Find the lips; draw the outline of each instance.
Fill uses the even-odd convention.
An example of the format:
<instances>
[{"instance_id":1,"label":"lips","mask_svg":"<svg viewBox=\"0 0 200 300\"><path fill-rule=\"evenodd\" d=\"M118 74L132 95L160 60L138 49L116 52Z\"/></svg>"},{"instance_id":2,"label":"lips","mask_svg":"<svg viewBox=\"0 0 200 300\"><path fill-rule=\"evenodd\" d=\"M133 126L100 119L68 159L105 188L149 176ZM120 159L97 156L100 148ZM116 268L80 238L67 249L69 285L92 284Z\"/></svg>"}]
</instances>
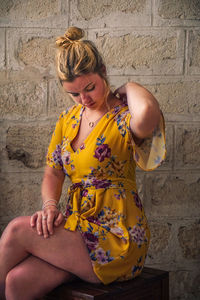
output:
<instances>
[{"instance_id":1,"label":"lips","mask_svg":"<svg viewBox=\"0 0 200 300\"><path fill-rule=\"evenodd\" d=\"M93 106L94 104L94 102L89 103L83 105L89 108Z\"/></svg>"}]
</instances>

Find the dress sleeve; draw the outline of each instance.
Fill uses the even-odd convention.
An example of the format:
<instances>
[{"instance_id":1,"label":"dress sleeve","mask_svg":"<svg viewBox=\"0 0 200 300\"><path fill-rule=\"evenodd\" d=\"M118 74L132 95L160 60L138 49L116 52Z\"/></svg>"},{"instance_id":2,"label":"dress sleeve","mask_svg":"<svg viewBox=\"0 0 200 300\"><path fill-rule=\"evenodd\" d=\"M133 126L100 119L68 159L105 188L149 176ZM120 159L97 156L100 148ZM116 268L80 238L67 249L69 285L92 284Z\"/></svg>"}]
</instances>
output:
<instances>
[{"instance_id":1,"label":"dress sleeve","mask_svg":"<svg viewBox=\"0 0 200 300\"><path fill-rule=\"evenodd\" d=\"M48 149L46 160L47 165L53 168L59 169L61 170L63 166L61 156L62 135L62 118L63 114L60 115L58 122L57 120L56 126L52 135L52 136Z\"/></svg>"},{"instance_id":2,"label":"dress sleeve","mask_svg":"<svg viewBox=\"0 0 200 300\"><path fill-rule=\"evenodd\" d=\"M154 130L151 136L147 138L145 138L143 142L138 146L134 141L132 135L131 136L131 142L133 146L133 153L134 159L136 163L142 170L149 171L156 169L157 167L161 165L161 164L165 158L166 154L166 150L165 129L165 123L164 118L162 113L161 111L161 116L160 121L158 125ZM128 120L130 125L130 119L131 117L129 112Z\"/></svg>"}]
</instances>

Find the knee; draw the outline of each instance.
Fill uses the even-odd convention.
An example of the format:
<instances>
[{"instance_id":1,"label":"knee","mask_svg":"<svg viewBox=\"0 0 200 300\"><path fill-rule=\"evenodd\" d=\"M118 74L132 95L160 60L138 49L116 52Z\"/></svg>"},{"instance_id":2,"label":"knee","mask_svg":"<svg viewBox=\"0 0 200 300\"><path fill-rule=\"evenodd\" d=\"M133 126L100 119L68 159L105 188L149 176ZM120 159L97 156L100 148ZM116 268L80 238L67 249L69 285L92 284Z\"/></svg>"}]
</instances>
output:
<instances>
[{"instance_id":1,"label":"knee","mask_svg":"<svg viewBox=\"0 0 200 300\"><path fill-rule=\"evenodd\" d=\"M4 231L2 236L1 239L2 244L3 244L8 247L13 245L13 241L15 241L19 235L23 234L24 229L26 228L29 223L30 217L18 217L14 219L9 223Z\"/></svg>"},{"instance_id":2,"label":"knee","mask_svg":"<svg viewBox=\"0 0 200 300\"><path fill-rule=\"evenodd\" d=\"M24 278L23 270L20 268L18 267L13 269L7 274L5 287L6 285L5 291L6 299L13 299L14 294L16 296L14 297L19 296L19 292L23 290L23 276Z\"/></svg>"}]
</instances>

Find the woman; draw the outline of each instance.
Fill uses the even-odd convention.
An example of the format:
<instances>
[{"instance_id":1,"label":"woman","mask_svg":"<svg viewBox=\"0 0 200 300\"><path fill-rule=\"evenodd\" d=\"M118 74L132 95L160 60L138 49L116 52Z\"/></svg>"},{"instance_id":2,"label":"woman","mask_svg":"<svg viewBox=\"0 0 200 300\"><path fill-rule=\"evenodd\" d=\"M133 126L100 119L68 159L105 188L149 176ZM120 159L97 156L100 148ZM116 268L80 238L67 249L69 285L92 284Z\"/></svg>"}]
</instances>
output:
<instances>
[{"instance_id":1,"label":"woman","mask_svg":"<svg viewBox=\"0 0 200 300\"><path fill-rule=\"evenodd\" d=\"M58 76L62 86L75 102L74 106L61 114L52 137L47 156L47 164L43 180L42 189L43 209L37 212L30 217L19 217L10 222L2 236L0 244L0 266L1 294L5 293L6 299L35 299L44 295L62 283L71 280L76 276L93 283L102 283L107 284L116 280L127 280L137 276L141 273L145 260L149 243L150 233L142 205L138 195L135 180L135 172L136 164L145 170L151 170L159 166L165 155L163 119L156 99L143 87L135 83L127 83L112 94L106 76L106 69L101 57L93 43L82 39L84 33L80 28L70 27L64 36L57 39L57 66ZM68 191L65 218L57 206L60 198L64 179L67 174L73 182Z\"/></svg>"}]
</instances>

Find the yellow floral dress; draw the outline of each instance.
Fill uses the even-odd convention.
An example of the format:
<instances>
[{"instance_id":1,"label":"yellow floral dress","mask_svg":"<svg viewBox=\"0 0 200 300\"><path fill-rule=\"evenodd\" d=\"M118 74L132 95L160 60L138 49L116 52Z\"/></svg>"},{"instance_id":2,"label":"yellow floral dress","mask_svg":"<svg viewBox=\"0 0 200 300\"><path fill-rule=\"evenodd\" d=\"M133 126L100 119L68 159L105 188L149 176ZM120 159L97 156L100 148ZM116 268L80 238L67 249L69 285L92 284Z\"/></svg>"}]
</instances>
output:
<instances>
[{"instance_id":1,"label":"yellow floral dress","mask_svg":"<svg viewBox=\"0 0 200 300\"><path fill-rule=\"evenodd\" d=\"M68 190L66 202L66 219L65 228L72 231L79 230L88 249L95 273L103 283L107 284L115 280L128 280L140 274L144 264L150 240L150 233L142 204L137 192L135 177L136 164L144 170L151 170L160 165L165 156L165 145L164 122L163 117L151 137L145 140L140 147L135 145L130 131L130 114L127 104L123 103L115 107L103 116L77 151L73 150L71 144L78 132L81 119L84 108L80 105L76 105L61 114L52 137L47 156L47 164L51 167L62 170L71 179L72 183Z\"/></svg>"}]
</instances>

